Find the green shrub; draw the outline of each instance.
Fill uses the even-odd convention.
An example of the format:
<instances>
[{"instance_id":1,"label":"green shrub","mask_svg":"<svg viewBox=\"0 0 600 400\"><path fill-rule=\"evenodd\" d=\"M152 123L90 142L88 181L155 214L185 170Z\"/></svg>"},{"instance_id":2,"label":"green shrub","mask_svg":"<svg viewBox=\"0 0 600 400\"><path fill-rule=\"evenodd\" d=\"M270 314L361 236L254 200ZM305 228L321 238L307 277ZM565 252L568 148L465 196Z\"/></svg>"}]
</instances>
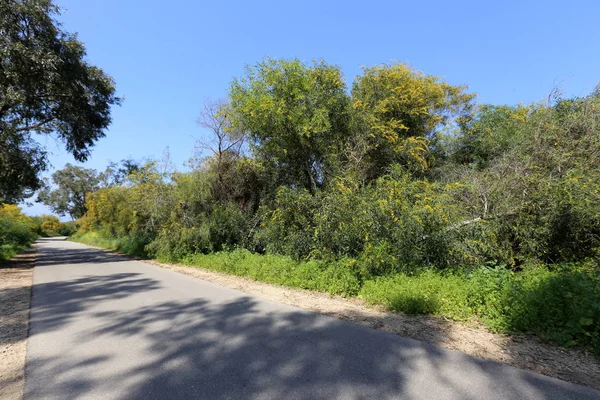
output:
<instances>
[{"instance_id":1,"label":"green shrub","mask_svg":"<svg viewBox=\"0 0 600 400\"><path fill-rule=\"evenodd\" d=\"M209 217L209 229L210 251L220 251L232 248L243 243L248 238L249 224L249 219L247 213L243 212L236 204L229 202L217 206L213 209Z\"/></svg>"},{"instance_id":2,"label":"green shrub","mask_svg":"<svg viewBox=\"0 0 600 400\"><path fill-rule=\"evenodd\" d=\"M277 192L274 207L270 209L263 208L264 216L262 226L255 240L266 244L266 250L272 253L287 255L298 259L307 257L315 249L314 234L314 214L319 204L318 200L305 189L290 189L282 186Z\"/></svg>"},{"instance_id":3,"label":"green shrub","mask_svg":"<svg viewBox=\"0 0 600 400\"><path fill-rule=\"evenodd\" d=\"M310 290L320 291L338 295L354 295L359 291L360 283L357 277L354 260L342 260L334 262L328 262L316 260L304 261L297 261L288 256L272 255L260 255L241 249L232 251L207 254L196 254L183 258L183 264L202 267L208 269L240 276L244 276L259 281Z\"/></svg>"},{"instance_id":4,"label":"green shrub","mask_svg":"<svg viewBox=\"0 0 600 400\"><path fill-rule=\"evenodd\" d=\"M210 234L208 225L200 223L198 226L186 227L174 224L161 230L157 237L148 244L147 249L148 253L165 261L175 262L180 260L186 256L192 254L209 251L210 247Z\"/></svg>"},{"instance_id":5,"label":"green shrub","mask_svg":"<svg viewBox=\"0 0 600 400\"><path fill-rule=\"evenodd\" d=\"M492 267L489 268L485 267L478 268L471 272L464 281L468 291L468 304L473 314L477 315L480 321L494 331L499 332L505 332L511 328L507 320L507 316L510 311L506 304L508 296L510 296L511 288L515 281L515 272L503 267Z\"/></svg>"},{"instance_id":6,"label":"green shrub","mask_svg":"<svg viewBox=\"0 0 600 400\"><path fill-rule=\"evenodd\" d=\"M504 291L505 296L504 301L506 325L510 331L533 332L567 346L584 345L592 348L600 353L600 270L592 265L579 264L559 266L550 271L543 267L533 267L517 274Z\"/></svg>"},{"instance_id":7,"label":"green shrub","mask_svg":"<svg viewBox=\"0 0 600 400\"><path fill-rule=\"evenodd\" d=\"M86 244L93 246L105 248L117 251L139 257L145 257L148 255L146 248L149 242L149 238L142 235L132 235L120 237L114 237L94 231L89 231L84 233L78 233L70 237L69 240Z\"/></svg>"},{"instance_id":8,"label":"green shrub","mask_svg":"<svg viewBox=\"0 0 600 400\"><path fill-rule=\"evenodd\" d=\"M19 253L22 249L22 248L23 247L12 244L8 245L0 245L0 262L1 262L9 260Z\"/></svg>"},{"instance_id":9,"label":"green shrub","mask_svg":"<svg viewBox=\"0 0 600 400\"><path fill-rule=\"evenodd\" d=\"M32 220L21 212L20 208L14 205L4 205L0 203L0 261L8 260L17 254L23 249L31 245L37 236L32 228L33 224Z\"/></svg>"},{"instance_id":10,"label":"green shrub","mask_svg":"<svg viewBox=\"0 0 600 400\"><path fill-rule=\"evenodd\" d=\"M502 267L494 268L481 267L468 274L457 272L442 273L429 270L410 276L403 274L366 281L359 295L369 303L383 305L391 310L404 312L408 314L434 314L457 320L463 320L474 317L495 332L520 332L533 333L566 346L581 345L600 353L600 272L597 265L580 265L563 265L551 271L544 267L529 267L521 272L513 272Z\"/></svg>"},{"instance_id":11,"label":"green shrub","mask_svg":"<svg viewBox=\"0 0 600 400\"><path fill-rule=\"evenodd\" d=\"M70 236L76 233L77 229L75 222L62 222L60 226L58 233L60 236Z\"/></svg>"},{"instance_id":12,"label":"green shrub","mask_svg":"<svg viewBox=\"0 0 600 400\"><path fill-rule=\"evenodd\" d=\"M445 185L433 184L425 180L413 180L403 168L395 166L391 173L364 187L341 179L335 181L332 187L313 196L306 190L283 188L278 190L273 208L266 212L258 237L266 244L267 251L291 256L297 259L317 258L322 259L352 257L360 260L362 277L366 278L398 272L411 272L426 266L448 267L451 263L451 243L454 238L446 232L447 225L456 219L454 207L448 204L449 199Z\"/></svg>"},{"instance_id":13,"label":"green shrub","mask_svg":"<svg viewBox=\"0 0 600 400\"><path fill-rule=\"evenodd\" d=\"M24 247L28 246L35 240L36 236L27 223L4 216L0 216L0 245L12 245Z\"/></svg>"},{"instance_id":14,"label":"green shrub","mask_svg":"<svg viewBox=\"0 0 600 400\"><path fill-rule=\"evenodd\" d=\"M443 275L431 270L426 270L411 276L400 274L390 277L382 277L366 282L360 292L360 296L369 303L384 305L391 310L404 312L408 314L429 314L440 315L459 320L465 320L471 316L471 310L468 305L468 288L462 277L448 273Z\"/></svg>"}]
</instances>

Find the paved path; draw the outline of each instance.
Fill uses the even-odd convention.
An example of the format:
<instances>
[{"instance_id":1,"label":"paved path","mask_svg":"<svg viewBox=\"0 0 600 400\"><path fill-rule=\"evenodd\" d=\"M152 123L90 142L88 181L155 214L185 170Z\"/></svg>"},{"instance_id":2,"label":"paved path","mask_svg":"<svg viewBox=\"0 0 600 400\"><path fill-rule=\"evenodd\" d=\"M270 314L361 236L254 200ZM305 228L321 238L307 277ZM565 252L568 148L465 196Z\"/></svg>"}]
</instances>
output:
<instances>
[{"instance_id":1,"label":"paved path","mask_svg":"<svg viewBox=\"0 0 600 400\"><path fill-rule=\"evenodd\" d=\"M598 391L407 339L265 300L154 266L112 255L80 244L48 239L40 241L35 271L26 374L26 399L336 399L600 399Z\"/></svg>"}]
</instances>

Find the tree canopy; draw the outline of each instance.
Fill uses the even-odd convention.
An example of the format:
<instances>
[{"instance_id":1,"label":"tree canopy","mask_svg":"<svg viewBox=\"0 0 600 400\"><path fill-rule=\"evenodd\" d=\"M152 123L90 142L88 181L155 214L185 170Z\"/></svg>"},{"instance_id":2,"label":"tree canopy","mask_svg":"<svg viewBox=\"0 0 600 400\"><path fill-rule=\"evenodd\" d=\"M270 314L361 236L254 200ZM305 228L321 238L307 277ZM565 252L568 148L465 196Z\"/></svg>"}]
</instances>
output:
<instances>
[{"instance_id":1,"label":"tree canopy","mask_svg":"<svg viewBox=\"0 0 600 400\"><path fill-rule=\"evenodd\" d=\"M469 117L471 113L471 101L474 95L465 92L465 86L453 86L436 77L414 70L405 64L397 63L390 65L380 65L364 69L363 75L358 77L354 83L352 90L353 107L357 112L356 116L360 121L359 126L369 145L367 149L370 175L377 177L389 172L389 166L397 162L411 169L427 169L431 142L439 131L450 123L460 119Z\"/></svg>"},{"instance_id":2,"label":"tree canopy","mask_svg":"<svg viewBox=\"0 0 600 400\"><path fill-rule=\"evenodd\" d=\"M52 183L57 187L51 188L47 183L38 195L38 200L51 208L56 213L60 215L68 215L74 220L83 216L86 211L86 194L93 192L100 187L101 178L95 170L66 164L64 168L53 173L52 176Z\"/></svg>"},{"instance_id":3,"label":"tree canopy","mask_svg":"<svg viewBox=\"0 0 600 400\"><path fill-rule=\"evenodd\" d=\"M314 193L323 185L328 176L328 170L339 151L341 146L349 136L348 124L350 99L346 92L346 86L339 68L318 60L307 66L297 59L289 60L267 59L255 66L249 67L244 78L234 80L231 86L231 104L237 118L236 123L246 130L254 141L255 154L275 172L276 180L281 183L305 188Z\"/></svg>"},{"instance_id":4,"label":"tree canopy","mask_svg":"<svg viewBox=\"0 0 600 400\"><path fill-rule=\"evenodd\" d=\"M46 150L34 138L34 134L54 135L78 161L86 161L96 141L105 135L104 131L111 122L111 106L119 104L120 100L116 95L113 79L101 70L87 61L85 47L74 34L63 31L57 19L60 9L50 0L8 0L0 2L0 198L8 202L15 202L30 196L41 186L40 173L47 168Z\"/></svg>"}]
</instances>

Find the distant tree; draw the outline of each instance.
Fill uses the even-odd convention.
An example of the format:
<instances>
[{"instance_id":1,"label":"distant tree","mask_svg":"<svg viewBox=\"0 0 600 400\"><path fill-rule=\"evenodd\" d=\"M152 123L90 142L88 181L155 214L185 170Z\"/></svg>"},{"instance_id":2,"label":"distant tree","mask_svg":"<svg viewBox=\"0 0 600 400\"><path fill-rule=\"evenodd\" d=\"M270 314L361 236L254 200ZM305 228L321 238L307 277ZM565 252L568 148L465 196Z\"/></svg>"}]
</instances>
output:
<instances>
[{"instance_id":1,"label":"distant tree","mask_svg":"<svg viewBox=\"0 0 600 400\"><path fill-rule=\"evenodd\" d=\"M57 235L59 230L60 230L61 226L60 220L56 216L50 215L42 215L41 218L40 230L41 230L43 236L53 236Z\"/></svg>"},{"instance_id":2,"label":"distant tree","mask_svg":"<svg viewBox=\"0 0 600 400\"><path fill-rule=\"evenodd\" d=\"M340 149L348 138L348 115L350 102L340 68L318 61L309 66L296 59L290 60L279 60L267 59L253 67L249 67L245 78L233 80L230 92L231 102L236 122L244 126L253 142L255 154L266 165L273 170L277 181L284 185L307 188L313 195L326 181L332 161L337 158Z\"/></svg>"},{"instance_id":3,"label":"distant tree","mask_svg":"<svg viewBox=\"0 0 600 400\"><path fill-rule=\"evenodd\" d=\"M61 25L55 19L59 14L59 8L50 0L5 0L0 3L0 198L7 202L15 202L31 196L42 184L38 174L47 168L46 150L32 138L34 134L54 135L78 161L86 161L95 142L104 136L104 130L111 122L110 113L112 105L119 104L120 100L115 94L114 80L100 69L88 63L85 58L85 48L75 35L61 30Z\"/></svg>"},{"instance_id":4,"label":"distant tree","mask_svg":"<svg viewBox=\"0 0 600 400\"><path fill-rule=\"evenodd\" d=\"M204 140L198 140L197 145L200 149L209 150L214 157L213 168L216 173L217 181L217 196L225 190L224 185L224 176L228 168L242 153L242 149L245 139L245 133L240 127L233 124L233 111L228 103L222 100L210 101L212 100L206 100L203 108L197 121L198 125L208 130L212 136L208 139Z\"/></svg>"},{"instance_id":5,"label":"distant tree","mask_svg":"<svg viewBox=\"0 0 600 400\"><path fill-rule=\"evenodd\" d=\"M132 159L124 159L119 162L110 162L105 171L100 174L101 185L104 187L126 184L130 179L130 177L142 171L143 167L140 163Z\"/></svg>"},{"instance_id":6,"label":"distant tree","mask_svg":"<svg viewBox=\"0 0 600 400\"><path fill-rule=\"evenodd\" d=\"M66 164L64 168L53 173L52 176L52 182L56 188L52 188L47 183L38 196L38 200L48 206L55 212L60 215L68 215L74 220L84 215L86 211L86 195L100 188L100 175L94 170Z\"/></svg>"},{"instance_id":7,"label":"distant tree","mask_svg":"<svg viewBox=\"0 0 600 400\"><path fill-rule=\"evenodd\" d=\"M479 169L487 168L495 158L518 146L523 146L527 140L526 123L530 113L535 109L531 106L522 105L512 106L481 105L473 116L461 128L459 134L454 136L449 144L452 161L459 164L473 166Z\"/></svg>"}]
</instances>

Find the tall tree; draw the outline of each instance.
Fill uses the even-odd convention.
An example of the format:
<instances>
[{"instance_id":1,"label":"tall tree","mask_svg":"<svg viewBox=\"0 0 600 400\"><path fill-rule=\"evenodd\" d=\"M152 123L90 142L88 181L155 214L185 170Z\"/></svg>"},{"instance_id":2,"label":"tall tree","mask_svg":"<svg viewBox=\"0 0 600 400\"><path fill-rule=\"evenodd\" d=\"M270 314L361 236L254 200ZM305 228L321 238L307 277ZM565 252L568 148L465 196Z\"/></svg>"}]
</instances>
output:
<instances>
[{"instance_id":1,"label":"tall tree","mask_svg":"<svg viewBox=\"0 0 600 400\"><path fill-rule=\"evenodd\" d=\"M216 188L217 197L222 198L222 194L226 191L224 176L233 163L242 155L242 149L245 139L245 132L240 127L233 124L233 111L228 103L222 100L213 101L209 100L204 102L204 106L197 121L198 125L208 130L211 134L211 138L207 140L198 140L197 145L200 149L209 150L212 154L215 161L211 163L217 177Z\"/></svg>"},{"instance_id":2,"label":"tall tree","mask_svg":"<svg viewBox=\"0 0 600 400\"><path fill-rule=\"evenodd\" d=\"M232 108L238 123L242 124L254 142L254 150L258 157L275 172L277 183L305 188L314 193L326 182L329 167L348 137L348 122L349 98L340 68L318 61L308 66L297 59L289 60L266 59L254 67L249 67L245 78L233 80L230 92Z\"/></svg>"},{"instance_id":3,"label":"tall tree","mask_svg":"<svg viewBox=\"0 0 600 400\"><path fill-rule=\"evenodd\" d=\"M353 86L352 93L353 107L357 121L355 126L368 143L366 158L369 178L375 178L386 173L391 165L397 163L415 171L427 168L430 146L437 133L451 122L469 116L471 112L471 101L474 95L466 93L464 86L453 86L434 76L424 74L401 63L389 65L380 65L364 69L363 75L357 78Z\"/></svg>"},{"instance_id":4,"label":"tall tree","mask_svg":"<svg viewBox=\"0 0 600 400\"><path fill-rule=\"evenodd\" d=\"M55 212L60 215L69 215L73 220L81 217L86 211L86 195L98 189L101 181L101 176L94 170L66 164L64 168L53 173L52 176L52 183L57 186L53 189L48 185L38 194L38 200L48 206Z\"/></svg>"},{"instance_id":5,"label":"tall tree","mask_svg":"<svg viewBox=\"0 0 600 400\"><path fill-rule=\"evenodd\" d=\"M85 47L74 34L64 32L56 19L60 9L50 0L3 0L0 4L0 198L7 202L15 202L32 195L42 184L38 174L47 168L46 150L32 138L34 134L54 135L78 161L85 161L96 141L104 136L104 131L111 122L110 113L112 105L119 104L120 100L115 94L114 80L100 69L87 63Z\"/></svg>"},{"instance_id":6,"label":"tall tree","mask_svg":"<svg viewBox=\"0 0 600 400\"><path fill-rule=\"evenodd\" d=\"M131 177L141 172L144 166L139 162L130 158L128 159L124 159L119 162L110 162L104 172L99 175L101 183L101 186L105 187L123 185L129 183Z\"/></svg>"}]
</instances>

